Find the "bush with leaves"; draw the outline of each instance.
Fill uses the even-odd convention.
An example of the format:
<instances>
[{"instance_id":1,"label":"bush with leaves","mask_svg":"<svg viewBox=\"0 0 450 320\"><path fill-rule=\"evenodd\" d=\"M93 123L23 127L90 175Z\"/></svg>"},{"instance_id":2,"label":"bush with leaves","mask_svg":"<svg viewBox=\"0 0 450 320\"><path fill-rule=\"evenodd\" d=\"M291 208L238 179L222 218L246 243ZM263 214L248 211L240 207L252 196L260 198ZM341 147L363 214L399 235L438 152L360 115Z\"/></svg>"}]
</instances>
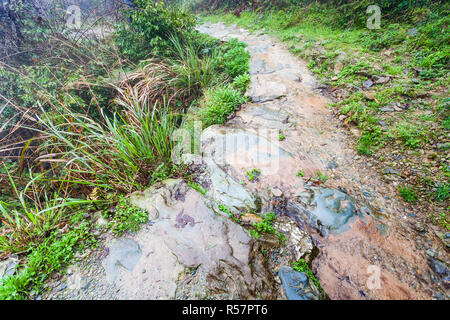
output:
<instances>
[{"instance_id":1,"label":"bush with leaves","mask_svg":"<svg viewBox=\"0 0 450 320\"><path fill-rule=\"evenodd\" d=\"M183 38L184 34L193 31L196 24L196 20L194 16L190 14L188 10L176 5L167 5L164 1L140 0L136 0L135 4L137 8L129 11L129 20L120 24L114 36L115 42L118 47L124 56L131 60L136 62L148 58L152 55L163 56L170 56L172 52L170 38L172 36Z\"/></svg>"}]
</instances>

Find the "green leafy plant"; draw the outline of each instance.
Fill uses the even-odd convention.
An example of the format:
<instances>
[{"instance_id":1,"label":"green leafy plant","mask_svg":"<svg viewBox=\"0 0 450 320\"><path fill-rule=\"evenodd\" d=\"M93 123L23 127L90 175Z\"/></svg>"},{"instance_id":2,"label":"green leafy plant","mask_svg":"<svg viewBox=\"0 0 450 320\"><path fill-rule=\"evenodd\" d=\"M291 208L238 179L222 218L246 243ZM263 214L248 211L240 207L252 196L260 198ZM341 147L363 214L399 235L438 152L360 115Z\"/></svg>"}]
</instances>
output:
<instances>
[{"instance_id":1,"label":"green leafy plant","mask_svg":"<svg viewBox=\"0 0 450 320\"><path fill-rule=\"evenodd\" d=\"M320 293L324 293L324 291L319 282L311 270L310 267L307 262L303 259L300 259L297 261L292 262L292 268L297 271L300 272L306 273L308 276L314 283L318 289Z\"/></svg>"},{"instance_id":2,"label":"green leafy plant","mask_svg":"<svg viewBox=\"0 0 450 320\"><path fill-rule=\"evenodd\" d=\"M113 211L113 216L109 218L109 212L111 211L106 211L105 216L111 220L108 224L109 229L116 235L120 235L125 232L129 232L134 233L138 231L144 223L148 222L148 214L146 211L136 207L131 204L130 200L121 195L119 198L118 202Z\"/></svg>"},{"instance_id":3,"label":"green leafy plant","mask_svg":"<svg viewBox=\"0 0 450 320\"><path fill-rule=\"evenodd\" d=\"M303 170L299 170L297 174L295 175L298 177L304 177L305 176L305 172Z\"/></svg>"},{"instance_id":4,"label":"green leafy plant","mask_svg":"<svg viewBox=\"0 0 450 320\"><path fill-rule=\"evenodd\" d=\"M276 217L275 213L271 212L270 212L263 216L263 221L256 223L251 223L254 228L254 229L249 230L250 234L255 238L259 238L261 233L265 233L274 234L278 237L281 242L285 242L285 235L279 232L273 227L273 223L276 219Z\"/></svg>"},{"instance_id":5,"label":"green leafy plant","mask_svg":"<svg viewBox=\"0 0 450 320\"><path fill-rule=\"evenodd\" d=\"M244 93L246 92L251 80L250 74L243 74L234 78L232 83L232 87L238 90L242 93Z\"/></svg>"},{"instance_id":6,"label":"green leafy plant","mask_svg":"<svg viewBox=\"0 0 450 320\"><path fill-rule=\"evenodd\" d=\"M229 215L230 218L237 223L241 222L240 221L239 218L234 215L231 211L230 208L220 204L218 206L219 210Z\"/></svg>"},{"instance_id":7,"label":"green leafy plant","mask_svg":"<svg viewBox=\"0 0 450 320\"><path fill-rule=\"evenodd\" d=\"M415 191L412 187L404 186L400 186L398 189L399 192L402 197L405 201L410 203L413 204L418 200L418 197Z\"/></svg>"},{"instance_id":8,"label":"green leafy plant","mask_svg":"<svg viewBox=\"0 0 450 320\"><path fill-rule=\"evenodd\" d=\"M172 54L170 36L182 37L186 34L193 31L196 21L195 17L189 13L186 9L176 5L166 5L164 1L136 0L135 3L138 9L130 11L128 22L124 22L118 25L114 35L114 40L121 53L131 60L136 62L147 58L151 55L162 56L169 56Z\"/></svg>"},{"instance_id":9,"label":"green leafy plant","mask_svg":"<svg viewBox=\"0 0 450 320\"><path fill-rule=\"evenodd\" d=\"M74 258L76 252L83 251L89 248L93 248L97 246L97 241L90 231L90 223L83 218L83 211L71 217L71 223L72 228L66 233L56 230L47 237L38 242L31 243L29 247L30 254L27 257L25 265L17 271L16 275L10 276L0 281L0 300L18 300L27 299L31 290L38 294L43 290L45 282L51 275L69 265Z\"/></svg>"},{"instance_id":10,"label":"green leafy plant","mask_svg":"<svg viewBox=\"0 0 450 320\"><path fill-rule=\"evenodd\" d=\"M77 207L84 205L95 203L96 201L78 199L64 198L61 189L50 195L45 192L41 195L37 183L38 179L42 179L42 174L31 178L27 185L21 190L18 189L14 181L8 171L7 171L11 184L18 201L19 205L9 204L0 200L0 220L3 224L2 231L0 235L0 251L6 252L21 253L26 251L30 243L44 239L46 235L61 226L67 220L67 216L71 208Z\"/></svg>"},{"instance_id":11,"label":"green leafy plant","mask_svg":"<svg viewBox=\"0 0 450 320\"><path fill-rule=\"evenodd\" d=\"M226 73L233 79L238 78L236 77L247 75L251 69L249 67L250 53L246 50L247 44L241 42L236 39L231 39L225 46L225 52L223 55L223 63L225 67Z\"/></svg>"},{"instance_id":12,"label":"green leafy plant","mask_svg":"<svg viewBox=\"0 0 450 320\"><path fill-rule=\"evenodd\" d=\"M319 171L318 172L317 170L315 179L321 181L323 183L325 183L329 178L328 176L324 174Z\"/></svg>"},{"instance_id":13,"label":"green leafy plant","mask_svg":"<svg viewBox=\"0 0 450 320\"><path fill-rule=\"evenodd\" d=\"M439 202L443 202L447 200L449 198L450 190L450 185L448 184L443 184L439 186L438 185L435 192L434 193L434 200Z\"/></svg>"},{"instance_id":14,"label":"green leafy plant","mask_svg":"<svg viewBox=\"0 0 450 320\"><path fill-rule=\"evenodd\" d=\"M236 110L238 106L246 102L247 102L247 98L242 95L238 90L234 89L229 86L223 87L218 87L214 89L206 91L205 96L205 100L202 108L200 111L200 116L205 128L214 124L224 124L229 116Z\"/></svg>"},{"instance_id":15,"label":"green leafy plant","mask_svg":"<svg viewBox=\"0 0 450 320\"><path fill-rule=\"evenodd\" d=\"M201 193L202 195L206 195L207 194L207 190L205 189L200 185L198 183L189 181L187 184L192 188L197 191Z\"/></svg>"},{"instance_id":16,"label":"green leafy plant","mask_svg":"<svg viewBox=\"0 0 450 320\"><path fill-rule=\"evenodd\" d=\"M255 168L246 172L246 175L249 181L252 182L256 180L261 174L261 170Z\"/></svg>"},{"instance_id":17,"label":"green leafy plant","mask_svg":"<svg viewBox=\"0 0 450 320\"><path fill-rule=\"evenodd\" d=\"M450 230L450 220L447 213L443 212L436 214L430 214L430 217L433 223L439 225L443 227L448 231Z\"/></svg>"}]
</instances>

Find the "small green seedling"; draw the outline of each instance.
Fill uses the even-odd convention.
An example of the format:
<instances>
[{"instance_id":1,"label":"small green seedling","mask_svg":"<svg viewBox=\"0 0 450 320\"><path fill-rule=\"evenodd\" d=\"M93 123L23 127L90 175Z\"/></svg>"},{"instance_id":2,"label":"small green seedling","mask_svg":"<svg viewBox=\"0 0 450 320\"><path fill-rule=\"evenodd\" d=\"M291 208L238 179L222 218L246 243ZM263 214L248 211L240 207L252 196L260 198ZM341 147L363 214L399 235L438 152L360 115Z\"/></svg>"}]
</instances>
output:
<instances>
[{"instance_id":1,"label":"small green seedling","mask_svg":"<svg viewBox=\"0 0 450 320\"><path fill-rule=\"evenodd\" d=\"M251 182L255 181L257 177L261 175L261 171L258 169L252 169L251 171L247 171L246 174L249 181Z\"/></svg>"},{"instance_id":2,"label":"small green seedling","mask_svg":"<svg viewBox=\"0 0 450 320\"><path fill-rule=\"evenodd\" d=\"M305 176L305 172L303 170L299 170L296 176L299 177L304 177Z\"/></svg>"}]
</instances>

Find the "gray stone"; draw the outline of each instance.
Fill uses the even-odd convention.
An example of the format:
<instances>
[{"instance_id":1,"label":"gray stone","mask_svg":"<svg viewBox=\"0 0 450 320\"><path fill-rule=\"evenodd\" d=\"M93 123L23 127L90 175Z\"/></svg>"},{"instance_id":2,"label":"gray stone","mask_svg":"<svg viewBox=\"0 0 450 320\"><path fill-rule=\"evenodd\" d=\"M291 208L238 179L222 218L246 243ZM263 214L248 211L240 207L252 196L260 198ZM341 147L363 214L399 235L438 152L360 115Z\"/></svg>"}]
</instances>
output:
<instances>
[{"instance_id":1,"label":"gray stone","mask_svg":"<svg viewBox=\"0 0 450 320\"><path fill-rule=\"evenodd\" d=\"M330 189L323 189L321 190L316 190L313 202L316 204L316 208L312 213L322 225L331 230L341 230L356 213L356 209L352 201L349 196L339 191Z\"/></svg>"},{"instance_id":2,"label":"gray stone","mask_svg":"<svg viewBox=\"0 0 450 320\"><path fill-rule=\"evenodd\" d=\"M448 266L443 262L439 260L432 258L430 258L430 263L431 267L435 273L436 272L439 276L450 276L450 270Z\"/></svg>"},{"instance_id":3,"label":"gray stone","mask_svg":"<svg viewBox=\"0 0 450 320\"><path fill-rule=\"evenodd\" d=\"M338 168L338 164L336 162L332 161L331 161L327 164L327 169L334 170L332 169L336 169Z\"/></svg>"},{"instance_id":4,"label":"gray stone","mask_svg":"<svg viewBox=\"0 0 450 320\"><path fill-rule=\"evenodd\" d=\"M389 227L385 224L381 223L377 225L378 232L384 237L388 237L389 235Z\"/></svg>"},{"instance_id":5,"label":"gray stone","mask_svg":"<svg viewBox=\"0 0 450 320\"><path fill-rule=\"evenodd\" d=\"M256 210L258 208L256 197L250 193L240 184L232 179L232 177L224 172L212 159L206 159L209 176L211 180L211 184L210 189L213 202L226 205L234 213L236 213L250 209Z\"/></svg>"},{"instance_id":6,"label":"gray stone","mask_svg":"<svg viewBox=\"0 0 450 320\"><path fill-rule=\"evenodd\" d=\"M258 60L252 60L250 63L250 73L251 75L262 74L270 74L283 69L284 67L280 64L279 63L276 67L272 67L268 65L265 61L261 59L256 59Z\"/></svg>"},{"instance_id":7,"label":"gray stone","mask_svg":"<svg viewBox=\"0 0 450 320\"><path fill-rule=\"evenodd\" d=\"M66 289L68 287L67 282L66 284L65 282L61 284L57 289L58 291L62 291Z\"/></svg>"},{"instance_id":8,"label":"gray stone","mask_svg":"<svg viewBox=\"0 0 450 320\"><path fill-rule=\"evenodd\" d=\"M390 81L390 77L376 77L375 83L378 84L385 84L389 82Z\"/></svg>"},{"instance_id":9,"label":"gray stone","mask_svg":"<svg viewBox=\"0 0 450 320\"><path fill-rule=\"evenodd\" d=\"M2 277L13 276L16 271L17 267L19 263L18 259L14 257L11 257L3 261L0 261L0 279L4 278Z\"/></svg>"},{"instance_id":10,"label":"gray stone","mask_svg":"<svg viewBox=\"0 0 450 320\"><path fill-rule=\"evenodd\" d=\"M351 222L358 216L362 217L361 213L357 210L352 199L347 195L337 190L325 188L311 188L310 191L298 196L297 201L293 201L288 204L288 209L296 220L300 223L306 223L319 230L325 235L329 232L340 233L348 230Z\"/></svg>"},{"instance_id":11,"label":"gray stone","mask_svg":"<svg viewBox=\"0 0 450 320\"><path fill-rule=\"evenodd\" d=\"M363 87L367 88L367 89L372 87L374 83L372 80L369 79L365 81L364 80Z\"/></svg>"},{"instance_id":12,"label":"gray stone","mask_svg":"<svg viewBox=\"0 0 450 320\"><path fill-rule=\"evenodd\" d=\"M132 239L125 238L121 239L117 239L113 240L109 247L109 254L102 264L106 271L107 277L111 282L115 281L119 274L119 266L124 268L131 272L132 272L140 259L142 255L141 249L138 243Z\"/></svg>"},{"instance_id":13,"label":"gray stone","mask_svg":"<svg viewBox=\"0 0 450 320\"><path fill-rule=\"evenodd\" d=\"M347 59L347 55L345 52L338 50L340 51L336 51L338 54L335 61L334 72L335 74L339 74L341 72L345 65Z\"/></svg>"},{"instance_id":14,"label":"gray stone","mask_svg":"<svg viewBox=\"0 0 450 320\"><path fill-rule=\"evenodd\" d=\"M396 111L392 108L388 106L387 106L380 108L380 111L385 112L392 112Z\"/></svg>"},{"instance_id":15,"label":"gray stone","mask_svg":"<svg viewBox=\"0 0 450 320\"><path fill-rule=\"evenodd\" d=\"M255 207L255 199L240 185L231 179L213 162L209 161L207 172L211 174L211 191L206 197L189 187L181 180L169 180L158 184L148 189L142 195L137 194L132 197L134 203L144 209L150 210L148 215L158 217L152 220L152 224L139 231L133 239L138 242L143 255L131 272L126 270L120 274L116 286L121 289L119 296L129 298L158 298L172 299L186 295L193 299L195 293L208 290L213 293L224 292L237 299L256 298L255 292L261 292L262 297L269 298L273 297L270 272L264 268L261 256L255 251L258 247L251 236L239 225L235 223L225 214L219 215L219 210L211 204L223 204L233 209L251 207ZM179 280L186 268L196 269L195 277L188 283L180 284ZM149 272L142 273L143 268Z\"/></svg>"},{"instance_id":16,"label":"gray stone","mask_svg":"<svg viewBox=\"0 0 450 320\"><path fill-rule=\"evenodd\" d=\"M382 169L382 173L388 175L396 175L400 173L396 170L392 168L388 167Z\"/></svg>"},{"instance_id":17,"label":"gray stone","mask_svg":"<svg viewBox=\"0 0 450 320\"><path fill-rule=\"evenodd\" d=\"M284 292L288 300L320 300L320 294L318 290L309 278L307 274L302 272L298 272L287 266L282 266L279 271L279 276L282 282Z\"/></svg>"}]
</instances>

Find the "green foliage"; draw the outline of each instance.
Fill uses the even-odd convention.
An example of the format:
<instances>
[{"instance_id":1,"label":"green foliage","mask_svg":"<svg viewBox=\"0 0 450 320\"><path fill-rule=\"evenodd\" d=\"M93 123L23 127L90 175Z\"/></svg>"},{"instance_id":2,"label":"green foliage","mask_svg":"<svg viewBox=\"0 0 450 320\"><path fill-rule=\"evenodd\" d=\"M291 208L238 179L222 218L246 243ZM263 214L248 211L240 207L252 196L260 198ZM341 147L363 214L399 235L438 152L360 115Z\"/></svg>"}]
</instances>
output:
<instances>
[{"instance_id":1,"label":"green foliage","mask_svg":"<svg viewBox=\"0 0 450 320\"><path fill-rule=\"evenodd\" d=\"M319 171L317 171L316 174L316 179L322 182L323 183L325 183L329 178L328 176L324 174Z\"/></svg>"},{"instance_id":2,"label":"green foliage","mask_svg":"<svg viewBox=\"0 0 450 320\"><path fill-rule=\"evenodd\" d=\"M23 189L19 190L8 171L7 171L14 194L16 195L18 204L0 201L0 220L5 226L3 231L0 235L0 251L16 253L25 252L31 243L44 239L46 235L54 230L64 222L71 209L84 205L94 203L95 201L65 198L60 190L50 194L44 192L40 197L36 195L39 180L42 179L42 175L31 176L30 181ZM30 194L32 195L34 202L29 201Z\"/></svg>"},{"instance_id":3,"label":"green foliage","mask_svg":"<svg viewBox=\"0 0 450 320\"><path fill-rule=\"evenodd\" d=\"M398 124L393 133L394 135L398 137L404 142L405 146L411 149L415 149L419 147L423 144L423 139L425 135L422 128L410 123L402 122Z\"/></svg>"},{"instance_id":4,"label":"green foliage","mask_svg":"<svg viewBox=\"0 0 450 320\"><path fill-rule=\"evenodd\" d=\"M348 1L338 0L319 1L313 0L291 0L269 1L252 0L244 2L233 0L198 0L194 2L194 9L212 11L220 7L231 11L238 12L242 15L246 9L252 9L261 14L270 15L276 12L278 15L279 23L285 28L306 22L315 23L320 22L336 28L351 27L365 27L368 16L366 11L369 6L375 4L370 0L352 0ZM439 10L445 1L418 0L400 1L383 0L376 3L380 8L384 19L388 21L393 21L401 19L406 22L426 19L430 14L430 9Z\"/></svg>"},{"instance_id":5,"label":"green foliage","mask_svg":"<svg viewBox=\"0 0 450 320\"><path fill-rule=\"evenodd\" d=\"M204 126L207 127L216 124L224 124L229 116L237 109L237 107L246 102L247 102L247 98L243 96L241 92L228 86L206 90L205 99L203 107L200 111L200 116Z\"/></svg>"},{"instance_id":6,"label":"green foliage","mask_svg":"<svg viewBox=\"0 0 450 320\"><path fill-rule=\"evenodd\" d=\"M232 83L232 87L238 90L242 93L245 93L250 83L251 79L250 74L241 74L234 78L233 82Z\"/></svg>"},{"instance_id":7,"label":"green foliage","mask_svg":"<svg viewBox=\"0 0 450 320\"><path fill-rule=\"evenodd\" d=\"M136 92L127 92L119 91L123 94L115 101L126 110L123 114L114 114L111 118L102 110L102 118L98 120L85 115L75 113L69 109L58 116L44 114L40 120L46 134L53 139L51 145L44 144L39 147L42 149L59 147L65 159L73 159L65 166L70 171L70 165L77 164L83 168L83 175L84 183L90 182L94 185L112 189L122 188L126 192L138 189L141 186L146 186L151 182L152 171L159 171L161 163L170 164L174 143L172 139L173 133L177 126L179 117L166 105L152 108L145 102L141 102ZM74 133L72 128L78 128ZM63 124L58 122L64 120Z\"/></svg>"},{"instance_id":8,"label":"green foliage","mask_svg":"<svg viewBox=\"0 0 450 320\"><path fill-rule=\"evenodd\" d=\"M207 194L207 190L205 189L200 185L198 183L189 181L187 184L192 188L197 191L203 195L206 195Z\"/></svg>"},{"instance_id":9,"label":"green foliage","mask_svg":"<svg viewBox=\"0 0 450 320\"><path fill-rule=\"evenodd\" d=\"M184 44L179 38L170 38L175 55L175 58L170 58L167 60L168 66L174 73L176 76L170 81L173 86L179 90L184 90L186 96L198 96L201 94L202 90L215 85L218 84L221 78L217 76L219 66L217 64L217 59L216 57L218 49L213 50L207 54L198 51L200 48L195 48L195 44L193 43Z\"/></svg>"},{"instance_id":10,"label":"green foliage","mask_svg":"<svg viewBox=\"0 0 450 320\"><path fill-rule=\"evenodd\" d=\"M218 206L219 210L229 215L230 218L237 223L241 222L240 221L239 218L234 215L231 211L230 208L220 204Z\"/></svg>"},{"instance_id":11,"label":"green foliage","mask_svg":"<svg viewBox=\"0 0 450 320\"><path fill-rule=\"evenodd\" d=\"M81 212L72 217L72 222L73 228L65 234L58 231L51 232L51 235L39 242L31 244L29 249L30 253L27 258L25 266L14 276L9 276L0 283L0 300L19 300L28 298L28 293L32 290L37 293L41 291L46 280L54 273L69 265L77 251L82 251L97 245L97 241L90 232L90 222L83 220L83 213ZM76 224L73 221L81 221L82 221Z\"/></svg>"},{"instance_id":12,"label":"green foliage","mask_svg":"<svg viewBox=\"0 0 450 320\"><path fill-rule=\"evenodd\" d=\"M152 55L163 56L170 56L172 52L170 38L172 36L183 38L185 34L193 31L196 21L195 17L189 13L186 9L176 5L166 5L163 1L141 0L136 0L135 3L139 9L130 11L129 16L129 21L121 23L117 28L114 37L115 42L122 54L132 61L137 61L145 59Z\"/></svg>"},{"instance_id":13,"label":"green foliage","mask_svg":"<svg viewBox=\"0 0 450 320\"><path fill-rule=\"evenodd\" d=\"M136 207L131 204L129 199L121 195L113 211L113 217L108 216L110 211L106 211L106 217L111 220L108 224L108 228L116 235L121 235L125 232L129 232L134 233L140 230L142 224L146 223L148 220L148 213L144 210L140 209Z\"/></svg>"},{"instance_id":14,"label":"green foliage","mask_svg":"<svg viewBox=\"0 0 450 320\"><path fill-rule=\"evenodd\" d=\"M447 213L443 212L441 212L437 214L430 214L430 217L431 219L434 224L439 225L443 227L448 231L450 230L450 218ZM447 208L447 212L449 208Z\"/></svg>"},{"instance_id":15,"label":"green foliage","mask_svg":"<svg viewBox=\"0 0 450 320\"><path fill-rule=\"evenodd\" d=\"M250 234L255 238L259 238L261 233L265 233L274 234L278 237L281 242L285 242L285 235L277 231L273 226L274 221L276 220L276 216L274 212L270 212L263 216L263 221L261 222L256 223L252 223L252 226L255 228L250 230Z\"/></svg>"},{"instance_id":16,"label":"green foliage","mask_svg":"<svg viewBox=\"0 0 450 320\"><path fill-rule=\"evenodd\" d=\"M261 174L261 170L255 168L246 172L246 175L249 181L252 182L256 180Z\"/></svg>"},{"instance_id":17,"label":"green foliage","mask_svg":"<svg viewBox=\"0 0 450 320\"><path fill-rule=\"evenodd\" d=\"M250 70L249 67L250 53L246 50L247 44L241 42L236 39L231 39L225 46L224 51L225 51L222 57L224 66L227 74L233 79L239 76L242 76L248 74Z\"/></svg>"},{"instance_id":18,"label":"green foliage","mask_svg":"<svg viewBox=\"0 0 450 320\"><path fill-rule=\"evenodd\" d=\"M318 289L320 293L324 293L324 291L319 282L315 276L312 272L309 265L308 264L304 259L300 259L297 261L292 262L292 268L297 271L300 272L306 273L308 276L314 283Z\"/></svg>"},{"instance_id":19,"label":"green foliage","mask_svg":"<svg viewBox=\"0 0 450 320\"><path fill-rule=\"evenodd\" d=\"M371 155L374 153L374 149L382 144L382 141L381 130L378 126L374 126L365 130L364 130L361 136L358 140L357 150L359 154L366 155Z\"/></svg>"},{"instance_id":20,"label":"green foliage","mask_svg":"<svg viewBox=\"0 0 450 320\"><path fill-rule=\"evenodd\" d=\"M305 176L305 172L303 170L299 170L296 175L298 177L304 177Z\"/></svg>"},{"instance_id":21,"label":"green foliage","mask_svg":"<svg viewBox=\"0 0 450 320\"><path fill-rule=\"evenodd\" d=\"M443 184L437 187L435 192L434 193L434 200L440 202L444 202L449 199L450 190L450 186L447 182L447 184Z\"/></svg>"},{"instance_id":22,"label":"green foliage","mask_svg":"<svg viewBox=\"0 0 450 320\"><path fill-rule=\"evenodd\" d=\"M413 204L417 202L418 198L418 197L414 189L414 188L406 186L400 186L398 189L399 192L402 197L405 201L410 203Z\"/></svg>"}]
</instances>

